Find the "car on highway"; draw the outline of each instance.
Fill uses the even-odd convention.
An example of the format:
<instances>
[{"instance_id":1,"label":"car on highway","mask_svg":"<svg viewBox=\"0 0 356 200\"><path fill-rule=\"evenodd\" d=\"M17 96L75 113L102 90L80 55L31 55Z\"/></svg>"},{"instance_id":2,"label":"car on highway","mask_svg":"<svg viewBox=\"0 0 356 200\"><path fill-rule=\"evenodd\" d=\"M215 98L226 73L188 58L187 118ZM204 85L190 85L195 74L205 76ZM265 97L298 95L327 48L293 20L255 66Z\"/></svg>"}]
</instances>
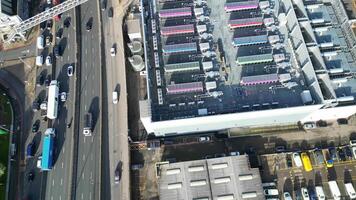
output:
<instances>
[{"instance_id":1,"label":"car on highway","mask_svg":"<svg viewBox=\"0 0 356 200\"><path fill-rule=\"evenodd\" d=\"M36 166L38 167L36 168L41 168L41 166L42 156L39 156L37 160Z\"/></svg>"},{"instance_id":2,"label":"car on highway","mask_svg":"<svg viewBox=\"0 0 356 200\"><path fill-rule=\"evenodd\" d=\"M38 101L34 101L32 105L32 109L35 113L36 112L40 109L40 105Z\"/></svg>"},{"instance_id":3,"label":"car on highway","mask_svg":"<svg viewBox=\"0 0 356 200\"><path fill-rule=\"evenodd\" d=\"M56 33L56 37L57 39L61 39L63 34L63 28L60 28Z\"/></svg>"},{"instance_id":4,"label":"car on highway","mask_svg":"<svg viewBox=\"0 0 356 200\"><path fill-rule=\"evenodd\" d=\"M118 92L114 91L112 94L113 102L113 104L117 104L118 102Z\"/></svg>"},{"instance_id":5,"label":"car on highway","mask_svg":"<svg viewBox=\"0 0 356 200\"><path fill-rule=\"evenodd\" d=\"M110 54L112 57L116 55L116 47L113 45L110 50Z\"/></svg>"},{"instance_id":6,"label":"car on highway","mask_svg":"<svg viewBox=\"0 0 356 200\"><path fill-rule=\"evenodd\" d=\"M301 193L303 198L303 200L307 200L308 199L309 200L310 199L309 196L308 190L306 188L302 187L301 189Z\"/></svg>"},{"instance_id":7,"label":"car on highway","mask_svg":"<svg viewBox=\"0 0 356 200\"><path fill-rule=\"evenodd\" d=\"M93 22L93 18L91 17L86 24L86 31L88 31L89 32L92 28Z\"/></svg>"},{"instance_id":8,"label":"car on highway","mask_svg":"<svg viewBox=\"0 0 356 200\"><path fill-rule=\"evenodd\" d=\"M46 27L46 21L45 21L41 23L40 24L40 30L44 30Z\"/></svg>"},{"instance_id":9,"label":"car on highway","mask_svg":"<svg viewBox=\"0 0 356 200\"><path fill-rule=\"evenodd\" d=\"M39 88L42 84L43 85L45 77L43 73L40 73L36 80L36 84Z\"/></svg>"},{"instance_id":10,"label":"car on highway","mask_svg":"<svg viewBox=\"0 0 356 200\"><path fill-rule=\"evenodd\" d=\"M292 200L292 198L289 192L284 192L283 195L284 200Z\"/></svg>"},{"instance_id":11,"label":"car on highway","mask_svg":"<svg viewBox=\"0 0 356 200\"><path fill-rule=\"evenodd\" d=\"M35 176L33 172L32 171L28 173L27 178L29 182L32 182L33 181Z\"/></svg>"},{"instance_id":12,"label":"car on highway","mask_svg":"<svg viewBox=\"0 0 356 200\"><path fill-rule=\"evenodd\" d=\"M48 20L47 21L47 28L49 31L52 27L53 23L52 19Z\"/></svg>"},{"instance_id":13,"label":"car on highway","mask_svg":"<svg viewBox=\"0 0 356 200\"><path fill-rule=\"evenodd\" d=\"M324 191L322 187L323 186L316 186L315 188L316 194L318 198L318 200L325 200L325 196Z\"/></svg>"},{"instance_id":14,"label":"car on highway","mask_svg":"<svg viewBox=\"0 0 356 200\"><path fill-rule=\"evenodd\" d=\"M32 142L27 145L26 152L26 157L28 158L33 157L35 152L34 153L35 148L35 144L33 140Z\"/></svg>"},{"instance_id":15,"label":"car on highway","mask_svg":"<svg viewBox=\"0 0 356 200\"><path fill-rule=\"evenodd\" d=\"M281 146L277 146L275 149L276 152L282 152L286 151L286 147L282 145Z\"/></svg>"},{"instance_id":16,"label":"car on highway","mask_svg":"<svg viewBox=\"0 0 356 200\"><path fill-rule=\"evenodd\" d=\"M36 122L35 120L35 122L32 126L32 132L35 133L39 130L40 122L38 119Z\"/></svg>"},{"instance_id":17,"label":"car on highway","mask_svg":"<svg viewBox=\"0 0 356 200\"><path fill-rule=\"evenodd\" d=\"M116 167L114 174L115 175L114 178L114 183L117 184L119 183L121 178L121 173L122 163L120 160Z\"/></svg>"},{"instance_id":18,"label":"car on highway","mask_svg":"<svg viewBox=\"0 0 356 200\"><path fill-rule=\"evenodd\" d=\"M66 101L67 97L67 96L66 92L62 92L60 96L61 101L64 102Z\"/></svg>"},{"instance_id":19,"label":"car on highway","mask_svg":"<svg viewBox=\"0 0 356 200\"><path fill-rule=\"evenodd\" d=\"M45 62L47 66L51 66L52 64L52 59L50 55L49 54L46 58L46 61Z\"/></svg>"},{"instance_id":20,"label":"car on highway","mask_svg":"<svg viewBox=\"0 0 356 200\"><path fill-rule=\"evenodd\" d=\"M344 148L338 147L337 150L339 158L341 161L346 161L346 155L343 149Z\"/></svg>"},{"instance_id":21,"label":"car on highway","mask_svg":"<svg viewBox=\"0 0 356 200\"><path fill-rule=\"evenodd\" d=\"M306 130L310 129L314 129L317 128L316 124L313 122L306 122L305 124L304 122L303 128Z\"/></svg>"},{"instance_id":22,"label":"car on highway","mask_svg":"<svg viewBox=\"0 0 356 200\"><path fill-rule=\"evenodd\" d=\"M101 0L100 2L101 10L104 11L105 11L106 7L106 3L107 5L106 0Z\"/></svg>"},{"instance_id":23,"label":"car on highway","mask_svg":"<svg viewBox=\"0 0 356 200\"><path fill-rule=\"evenodd\" d=\"M267 196L278 196L279 194L278 190L276 189L265 189L264 191L264 195Z\"/></svg>"},{"instance_id":24,"label":"car on highway","mask_svg":"<svg viewBox=\"0 0 356 200\"><path fill-rule=\"evenodd\" d=\"M47 89L48 88L50 84L51 80L51 75L48 75L45 81L45 85Z\"/></svg>"},{"instance_id":25,"label":"car on highway","mask_svg":"<svg viewBox=\"0 0 356 200\"><path fill-rule=\"evenodd\" d=\"M69 17L67 17L64 21L64 27L67 28L70 26L71 22L71 18Z\"/></svg>"},{"instance_id":26,"label":"car on highway","mask_svg":"<svg viewBox=\"0 0 356 200\"><path fill-rule=\"evenodd\" d=\"M108 16L110 18L108 19L113 18L114 12L113 14L114 10L113 12L113 7L110 7L108 11Z\"/></svg>"},{"instance_id":27,"label":"car on highway","mask_svg":"<svg viewBox=\"0 0 356 200\"><path fill-rule=\"evenodd\" d=\"M39 49L43 49L44 47L44 37L45 36L41 35L37 37L37 48Z\"/></svg>"},{"instance_id":28,"label":"car on highway","mask_svg":"<svg viewBox=\"0 0 356 200\"><path fill-rule=\"evenodd\" d=\"M42 66L43 64L43 57L44 56L40 55L36 57L36 65L38 66Z\"/></svg>"},{"instance_id":29,"label":"car on highway","mask_svg":"<svg viewBox=\"0 0 356 200\"><path fill-rule=\"evenodd\" d=\"M56 58L57 56L57 58L61 56L61 47L59 45L55 45L57 46L54 46L53 51Z\"/></svg>"},{"instance_id":30,"label":"car on highway","mask_svg":"<svg viewBox=\"0 0 356 200\"><path fill-rule=\"evenodd\" d=\"M51 35L47 35L49 36L46 36L46 46L48 46L52 44L52 39Z\"/></svg>"},{"instance_id":31,"label":"car on highway","mask_svg":"<svg viewBox=\"0 0 356 200\"><path fill-rule=\"evenodd\" d=\"M67 73L68 77L74 76L73 75L73 66L71 65L69 65L67 69Z\"/></svg>"}]
</instances>

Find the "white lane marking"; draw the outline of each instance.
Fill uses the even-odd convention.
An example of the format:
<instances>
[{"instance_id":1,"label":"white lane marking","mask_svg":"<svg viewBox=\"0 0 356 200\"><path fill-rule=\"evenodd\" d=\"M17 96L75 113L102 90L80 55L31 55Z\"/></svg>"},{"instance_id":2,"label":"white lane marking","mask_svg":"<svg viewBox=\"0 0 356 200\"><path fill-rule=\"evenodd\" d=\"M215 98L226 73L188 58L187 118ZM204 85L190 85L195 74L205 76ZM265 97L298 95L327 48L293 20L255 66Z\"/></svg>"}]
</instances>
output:
<instances>
[{"instance_id":1,"label":"white lane marking","mask_svg":"<svg viewBox=\"0 0 356 200\"><path fill-rule=\"evenodd\" d=\"M63 155L65 151L65 147L63 147L62 151Z\"/></svg>"},{"instance_id":2,"label":"white lane marking","mask_svg":"<svg viewBox=\"0 0 356 200\"><path fill-rule=\"evenodd\" d=\"M84 93L85 96L87 96L87 90L85 90Z\"/></svg>"},{"instance_id":3,"label":"white lane marking","mask_svg":"<svg viewBox=\"0 0 356 200\"><path fill-rule=\"evenodd\" d=\"M84 135L83 140L84 144L85 142L86 138L85 140L86 137ZM86 109L85 108L85 110L86 110Z\"/></svg>"},{"instance_id":4,"label":"white lane marking","mask_svg":"<svg viewBox=\"0 0 356 200\"><path fill-rule=\"evenodd\" d=\"M62 161L61 166L62 164L62 169L64 167L64 163Z\"/></svg>"},{"instance_id":5,"label":"white lane marking","mask_svg":"<svg viewBox=\"0 0 356 200\"><path fill-rule=\"evenodd\" d=\"M87 47L85 50L85 54L87 54Z\"/></svg>"},{"instance_id":6,"label":"white lane marking","mask_svg":"<svg viewBox=\"0 0 356 200\"><path fill-rule=\"evenodd\" d=\"M92 153L91 157L91 161L93 161L93 157L94 157Z\"/></svg>"},{"instance_id":7,"label":"white lane marking","mask_svg":"<svg viewBox=\"0 0 356 200\"><path fill-rule=\"evenodd\" d=\"M69 60L69 54L67 57L67 60Z\"/></svg>"},{"instance_id":8,"label":"white lane marking","mask_svg":"<svg viewBox=\"0 0 356 200\"><path fill-rule=\"evenodd\" d=\"M92 90L92 95L94 95L94 90Z\"/></svg>"},{"instance_id":9,"label":"white lane marking","mask_svg":"<svg viewBox=\"0 0 356 200\"><path fill-rule=\"evenodd\" d=\"M87 81L87 76L85 76L85 80Z\"/></svg>"},{"instance_id":10,"label":"white lane marking","mask_svg":"<svg viewBox=\"0 0 356 200\"><path fill-rule=\"evenodd\" d=\"M86 104L84 109L86 112L87 109L86 108ZM85 138L84 136L84 140L85 142Z\"/></svg>"},{"instance_id":11,"label":"white lane marking","mask_svg":"<svg viewBox=\"0 0 356 200\"><path fill-rule=\"evenodd\" d=\"M52 185L53 187L54 185L54 180L53 178Z\"/></svg>"},{"instance_id":12,"label":"white lane marking","mask_svg":"<svg viewBox=\"0 0 356 200\"><path fill-rule=\"evenodd\" d=\"M85 154L83 154L83 158L82 158L84 162L85 158Z\"/></svg>"},{"instance_id":13,"label":"white lane marking","mask_svg":"<svg viewBox=\"0 0 356 200\"><path fill-rule=\"evenodd\" d=\"M83 193L81 193L81 199L83 199Z\"/></svg>"},{"instance_id":14,"label":"white lane marking","mask_svg":"<svg viewBox=\"0 0 356 200\"><path fill-rule=\"evenodd\" d=\"M91 170L90 179L94 178L93 177L93 174Z\"/></svg>"},{"instance_id":15,"label":"white lane marking","mask_svg":"<svg viewBox=\"0 0 356 200\"><path fill-rule=\"evenodd\" d=\"M83 171L82 178L84 181L84 173Z\"/></svg>"},{"instance_id":16,"label":"white lane marking","mask_svg":"<svg viewBox=\"0 0 356 200\"><path fill-rule=\"evenodd\" d=\"M89 200L93 199L92 198L92 195L90 191L90 193Z\"/></svg>"},{"instance_id":17,"label":"white lane marking","mask_svg":"<svg viewBox=\"0 0 356 200\"><path fill-rule=\"evenodd\" d=\"M70 34L68 34L68 41L70 38Z\"/></svg>"},{"instance_id":18,"label":"white lane marking","mask_svg":"<svg viewBox=\"0 0 356 200\"><path fill-rule=\"evenodd\" d=\"M64 184L63 183L63 179L61 177L60 185Z\"/></svg>"},{"instance_id":19,"label":"white lane marking","mask_svg":"<svg viewBox=\"0 0 356 200\"><path fill-rule=\"evenodd\" d=\"M61 200L61 196L59 196L59 199Z\"/></svg>"},{"instance_id":20,"label":"white lane marking","mask_svg":"<svg viewBox=\"0 0 356 200\"><path fill-rule=\"evenodd\" d=\"M55 171L56 166L54 166L53 168Z\"/></svg>"},{"instance_id":21,"label":"white lane marking","mask_svg":"<svg viewBox=\"0 0 356 200\"><path fill-rule=\"evenodd\" d=\"M94 137L91 137L91 141L93 144L94 138Z\"/></svg>"},{"instance_id":22,"label":"white lane marking","mask_svg":"<svg viewBox=\"0 0 356 200\"><path fill-rule=\"evenodd\" d=\"M92 47L92 52L94 52L94 47Z\"/></svg>"},{"instance_id":23,"label":"white lane marking","mask_svg":"<svg viewBox=\"0 0 356 200\"><path fill-rule=\"evenodd\" d=\"M53 196L51 196L51 200L53 200Z\"/></svg>"}]
</instances>

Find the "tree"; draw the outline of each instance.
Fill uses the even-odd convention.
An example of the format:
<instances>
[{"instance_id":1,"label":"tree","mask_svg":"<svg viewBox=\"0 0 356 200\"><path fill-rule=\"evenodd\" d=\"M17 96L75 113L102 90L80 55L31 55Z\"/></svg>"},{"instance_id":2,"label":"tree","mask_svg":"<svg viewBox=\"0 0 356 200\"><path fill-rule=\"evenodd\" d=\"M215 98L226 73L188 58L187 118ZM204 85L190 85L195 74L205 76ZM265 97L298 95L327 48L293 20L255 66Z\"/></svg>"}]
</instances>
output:
<instances>
[{"instance_id":1,"label":"tree","mask_svg":"<svg viewBox=\"0 0 356 200\"><path fill-rule=\"evenodd\" d=\"M6 167L1 163L0 164L0 179L5 173Z\"/></svg>"}]
</instances>

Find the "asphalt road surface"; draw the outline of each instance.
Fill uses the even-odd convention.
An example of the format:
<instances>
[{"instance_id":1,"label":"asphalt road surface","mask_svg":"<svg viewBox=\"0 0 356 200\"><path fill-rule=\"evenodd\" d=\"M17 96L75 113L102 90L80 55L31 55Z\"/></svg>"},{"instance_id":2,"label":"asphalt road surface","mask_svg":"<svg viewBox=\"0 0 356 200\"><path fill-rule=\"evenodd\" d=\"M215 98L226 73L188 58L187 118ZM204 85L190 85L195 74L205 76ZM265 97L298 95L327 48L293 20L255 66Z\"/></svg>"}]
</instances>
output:
<instances>
[{"instance_id":1,"label":"asphalt road surface","mask_svg":"<svg viewBox=\"0 0 356 200\"><path fill-rule=\"evenodd\" d=\"M75 199L79 200L83 200L99 199L100 191L100 166L101 156L100 154L101 144L101 85L100 38L99 30L100 28L98 11L99 13L98 1L90 1L80 6L80 22L82 23L77 25L81 27L81 43L80 54L81 58L80 68L81 82L79 94L80 94L80 109L79 113L80 117L79 124L79 129L77 145L77 156L73 159L76 159L76 167ZM92 136L83 136L84 115L89 112L92 114ZM86 31L86 25L89 20L92 21L92 28L90 31Z\"/></svg>"},{"instance_id":2,"label":"asphalt road surface","mask_svg":"<svg viewBox=\"0 0 356 200\"><path fill-rule=\"evenodd\" d=\"M54 161L54 166L52 170L47 173L47 182L45 199L56 199L60 200L69 199L70 195L72 173L72 161L74 126L67 128L67 124L72 123L73 125L74 118L75 88L75 76L68 77L67 72L67 67L72 64L75 70L76 62L76 42L75 38L76 34L74 19L75 15L74 9L62 14L62 20L56 24L56 26L63 29L63 35L61 39L56 39L56 43L62 47L62 57L55 59L56 61L55 69L53 78L59 81L60 86L59 89L59 93L66 92L67 96L67 100L64 102L59 101L59 111L57 119L52 121L52 125L56 130ZM68 28L63 28L63 21L70 18L72 22Z\"/></svg>"},{"instance_id":3,"label":"asphalt road surface","mask_svg":"<svg viewBox=\"0 0 356 200\"><path fill-rule=\"evenodd\" d=\"M124 1L114 1L108 0L106 10L102 12L102 20L105 49L104 48L106 63L105 62L106 80L106 86L107 98L105 98L104 106L107 108L107 113L103 114L108 118L104 133L109 138L103 139L103 146L106 152L103 152L104 156L103 163L104 169L102 170L103 190L102 199L109 199L109 194L111 195L111 199L130 199L130 193L129 188L130 184L129 171L128 131L127 110L127 101L126 80L124 46L122 27L122 20L124 15L124 11L127 7L130 0ZM112 95L113 91L117 91L119 94L118 103L114 105ZM120 179L119 183L115 184L114 179L116 169L120 175ZM108 10L111 6L114 10L114 14L113 18L108 18ZM110 56L110 47L116 47L116 56Z\"/></svg>"}]
</instances>

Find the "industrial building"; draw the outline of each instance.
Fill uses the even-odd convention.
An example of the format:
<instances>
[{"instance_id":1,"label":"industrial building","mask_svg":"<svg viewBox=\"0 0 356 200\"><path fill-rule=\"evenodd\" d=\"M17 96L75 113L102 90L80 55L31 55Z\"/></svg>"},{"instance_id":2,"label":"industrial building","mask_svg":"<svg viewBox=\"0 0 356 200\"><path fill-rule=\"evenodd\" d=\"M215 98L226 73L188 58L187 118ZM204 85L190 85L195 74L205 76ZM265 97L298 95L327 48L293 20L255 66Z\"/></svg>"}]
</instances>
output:
<instances>
[{"instance_id":1,"label":"industrial building","mask_svg":"<svg viewBox=\"0 0 356 200\"><path fill-rule=\"evenodd\" d=\"M258 168L250 168L250 166L247 155L243 155L239 156L232 156L219 158L173 163L160 165L159 172L159 196L161 200L199 199L211 199L222 200L231 199L240 200L244 199L259 200L265 199L262 189L261 179Z\"/></svg>"},{"instance_id":2,"label":"industrial building","mask_svg":"<svg viewBox=\"0 0 356 200\"><path fill-rule=\"evenodd\" d=\"M142 26L146 73L147 79L148 98L140 102L140 118L147 132L160 136L165 136L201 132L226 130L234 128L263 128L282 126L298 126L298 124L311 123L321 120L327 121L350 117L356 113L355 99L356 95L356 50L356 39L351 27L353 21L349 19L340 0L330 1L263 0L232 0L226 1L204 0L182 0L178 1L156 0L145 2L144 11L147 18Z\"/></svg>"}]
</instances>

